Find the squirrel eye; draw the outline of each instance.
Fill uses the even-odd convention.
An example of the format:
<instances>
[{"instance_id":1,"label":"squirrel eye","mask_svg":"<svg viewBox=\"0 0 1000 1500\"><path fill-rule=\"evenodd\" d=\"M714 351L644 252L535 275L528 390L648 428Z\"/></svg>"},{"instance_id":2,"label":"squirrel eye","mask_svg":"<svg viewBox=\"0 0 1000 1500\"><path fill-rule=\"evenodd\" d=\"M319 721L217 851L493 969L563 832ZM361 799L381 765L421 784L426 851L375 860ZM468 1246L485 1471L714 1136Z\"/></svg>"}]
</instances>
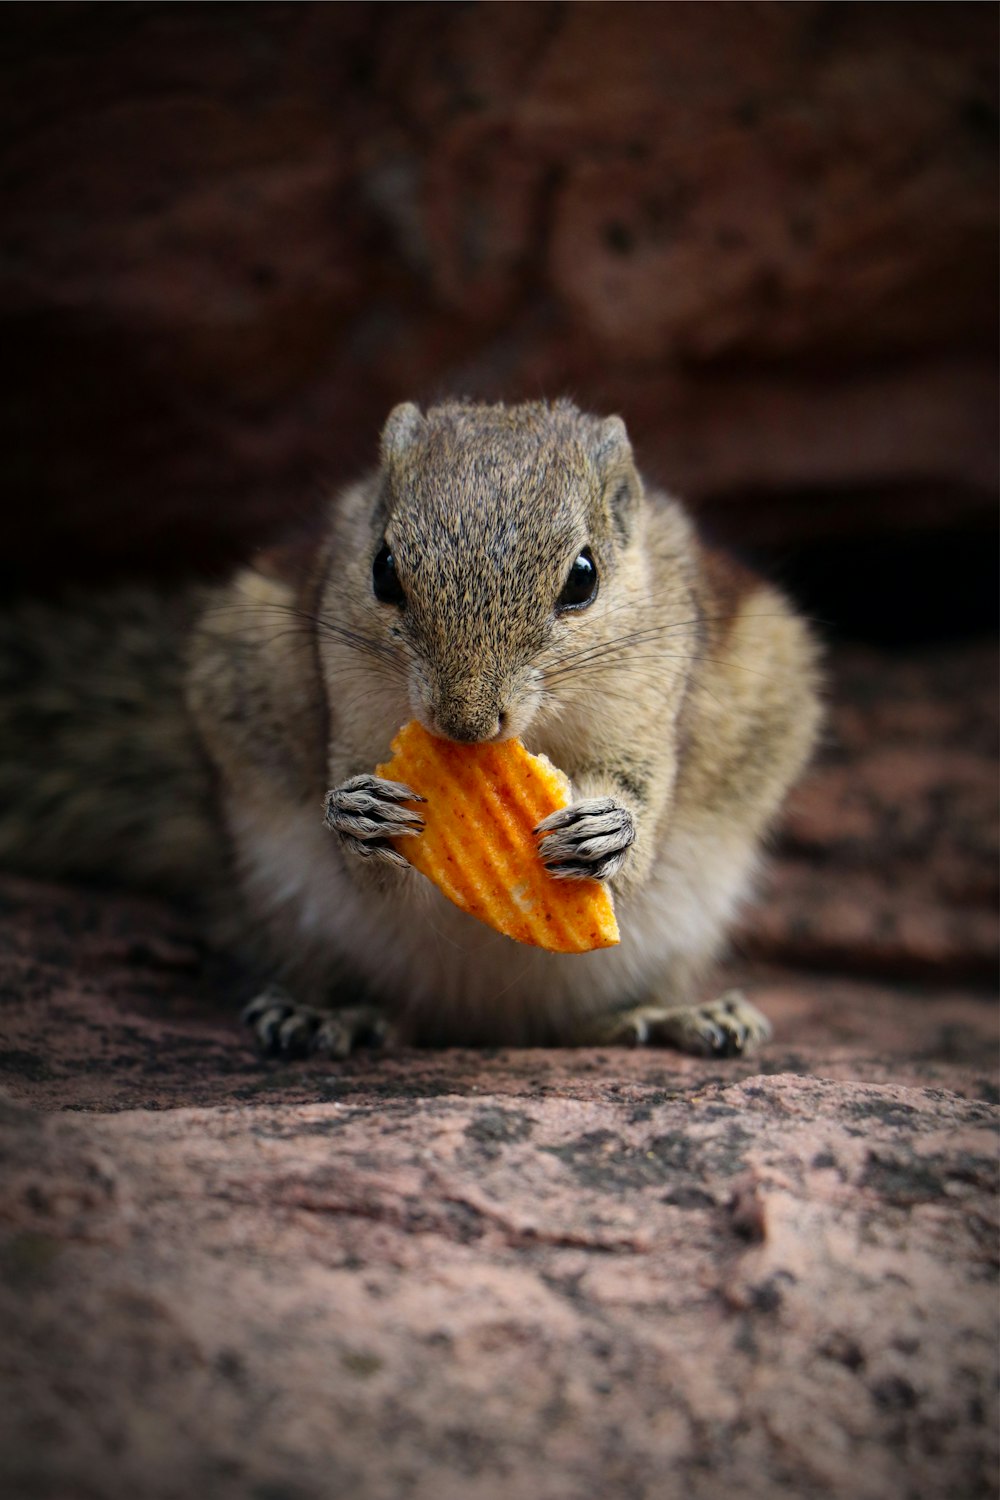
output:
<instances>
[{"instance_id":1,"label":"squirrel eye","mask_svg":"<svg viewBox=\"0 0 1000 1500\"><path fill-rule=\"evenodd\" d=\"M405 603L405 595L396 570L395 561L387 543L383 543L373 560L372 571L373 590L377 599L383 603L399 605Z\"/></svg>"},{"instance_id":2,"label":"squirrel eye","mask_svg":"<svg viewBox=\"0 0 1000 1500\"><path fill-rule=\"evenodd\" d=\"M574 561L562 590L557 601L557 610L562 611L585 608L595 599L598 589L598 575L596 566L590 547L585 547Z\"/></svg>"}]
</instances>

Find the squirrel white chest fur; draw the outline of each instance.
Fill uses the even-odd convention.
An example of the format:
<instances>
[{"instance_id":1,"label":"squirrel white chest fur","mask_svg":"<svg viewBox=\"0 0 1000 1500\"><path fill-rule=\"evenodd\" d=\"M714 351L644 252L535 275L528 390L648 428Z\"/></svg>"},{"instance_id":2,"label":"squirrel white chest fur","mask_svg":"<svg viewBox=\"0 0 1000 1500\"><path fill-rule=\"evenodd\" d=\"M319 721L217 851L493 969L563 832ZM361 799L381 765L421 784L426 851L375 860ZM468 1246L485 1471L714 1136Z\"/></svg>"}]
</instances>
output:
<instances>
[{"instance_id":1,"label":"squirrel white chest fur","mask_svg":"<svg viewBox=\"0 0 1000 1500\"><path fill-rule=\"evenodd\" d=\"M752 1009L692 1004L754 874L762 838L811 748L818 718L813 643L780 594L704 550L677 503L643 488L621 420L591 418L561 402L513 407L446 404L422 414L412 405L395 409L385 426L379 470L334 502L323 546L300 584L242 575L208 611L191 644L188 698L201 738L213 761L233 856L235 890L221 904L236 942L252 941L264 965L288 990L252 1013L262 1041L279 1049L326 1044L340 1052L372 1028L373 1005L414 1041L479 1044L651 1040L725 1052L754 1041L764 1030ZM438 735L465 743L517 735L572 778L575 818L540 837L539 856L559 878L595 877L611 883L622 934L620 947L584 955L553 955L512 943L456 909L391 851L400 806L372 774L397 729L413 717ZM348 1006L332 1029L322 1019L327 1005Z\"/></svg>"}]
</instances>

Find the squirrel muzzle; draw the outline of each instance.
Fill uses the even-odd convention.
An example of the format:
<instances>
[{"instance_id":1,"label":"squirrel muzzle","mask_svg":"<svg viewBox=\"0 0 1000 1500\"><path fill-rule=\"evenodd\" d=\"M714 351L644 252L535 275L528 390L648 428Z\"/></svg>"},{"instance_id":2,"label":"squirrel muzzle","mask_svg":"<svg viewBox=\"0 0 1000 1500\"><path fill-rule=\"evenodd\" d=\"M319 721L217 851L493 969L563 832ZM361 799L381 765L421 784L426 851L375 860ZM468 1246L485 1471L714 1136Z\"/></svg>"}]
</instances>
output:
<instances>
[{"instance_id":1,"label":"squirrel muzzle","mask_svg":"<svg viewBox=\"0 0 1000 1500\"><path fill-rule=\"evenodd\" d=\"M479 743L505 737L511 716L513 685L502 670L485 670L473 660L456 660L449 662L449 670L434 672L429 683L430 691L421 694L425 705L424 722L432 734L463 743Z\"/></svg>"},{"instance_id":2,"label":"squirrel muzzle","mask_svg":"<svg viewBox=\"0 0 1000 1500\"><path fill-rule=\"evenodd\" d=\"M475 743L488 741L502 737L508 715L493 701L483 701L471 695L467 698L452 698L432 708L430 729L441 737L464 743Z\"/></svg>"}]
</instances>

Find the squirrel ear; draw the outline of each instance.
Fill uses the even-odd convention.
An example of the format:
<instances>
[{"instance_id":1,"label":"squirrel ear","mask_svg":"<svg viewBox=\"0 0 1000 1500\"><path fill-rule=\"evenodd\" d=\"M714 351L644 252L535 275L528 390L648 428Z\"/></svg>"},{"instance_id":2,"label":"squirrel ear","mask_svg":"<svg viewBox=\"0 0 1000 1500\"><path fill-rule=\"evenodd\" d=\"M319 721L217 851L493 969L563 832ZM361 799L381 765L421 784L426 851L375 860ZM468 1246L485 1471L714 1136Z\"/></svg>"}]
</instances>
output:
<instances>
[{"instance_id":1,"label":"squirrel ear","mask_svg":"<svg viewBox=\"0 0 1000 1500\"><path fill-rule=\"evenodd\" d=\"M631 535L642 492L641 481L635 467L633 453L624 422L619 416L613 416L602 421L598 426L592 453L594 462L601 480L604 504L608 509L612 523L621 540L626 543Z\"/></svg>"},{"instance_id":2,"label":"squirrel ear","mask_svg":"<svg viewBox=\"0 0 1000 1500\"><path fill-rule=\"evenodd\" d=\"M392 460L402 457L406 449L412 442L424 424L424 418L419 409L414 403L406 402L398 405L391 411L384 425L381 436L380 451L383 464L388 465Z\"/></svg>"},{"instance_id":3,"label":"squirrel ear","mask_svg":"<svg viewBox=\"0 0 1000 1500\"><path fill-rule=\"evenodd\" d=\"M627 462L631 461L632 451L624 421L618 416L611 416L598 424L594 449L594 459L599 471L603 471L609 463L622 458Z\"/></svg>"}]
</instances>

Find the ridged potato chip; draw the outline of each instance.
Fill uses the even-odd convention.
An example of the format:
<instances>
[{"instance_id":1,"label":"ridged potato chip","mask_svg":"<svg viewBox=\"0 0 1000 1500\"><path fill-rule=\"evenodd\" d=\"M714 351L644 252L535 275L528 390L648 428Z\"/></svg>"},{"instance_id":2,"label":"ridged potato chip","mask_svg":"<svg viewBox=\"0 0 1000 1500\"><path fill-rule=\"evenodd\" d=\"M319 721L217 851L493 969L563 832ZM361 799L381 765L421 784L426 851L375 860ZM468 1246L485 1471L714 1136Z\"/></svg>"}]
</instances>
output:
<instances>
[{"instance_id":1,"label":"ridged potato chip","mask_svg":"<svg viewBox=\"0 0 1000 1500\"><path fill-rule=\"evenodd\" d=\"M579 953L617 944L620 938L610 892L597 880L558 880L547 872L539 856L535 827L545 817L571 803L569 779L545 757L530 754L519 740L464 745L432 737L416 720L404 725L391 744L392 760L375 768L377 776L404 783L427 800L420 808L426 826L420 836L398 839L396 848L458 906L512 939L556 952Z\"/></svg>"}]
</instances>

